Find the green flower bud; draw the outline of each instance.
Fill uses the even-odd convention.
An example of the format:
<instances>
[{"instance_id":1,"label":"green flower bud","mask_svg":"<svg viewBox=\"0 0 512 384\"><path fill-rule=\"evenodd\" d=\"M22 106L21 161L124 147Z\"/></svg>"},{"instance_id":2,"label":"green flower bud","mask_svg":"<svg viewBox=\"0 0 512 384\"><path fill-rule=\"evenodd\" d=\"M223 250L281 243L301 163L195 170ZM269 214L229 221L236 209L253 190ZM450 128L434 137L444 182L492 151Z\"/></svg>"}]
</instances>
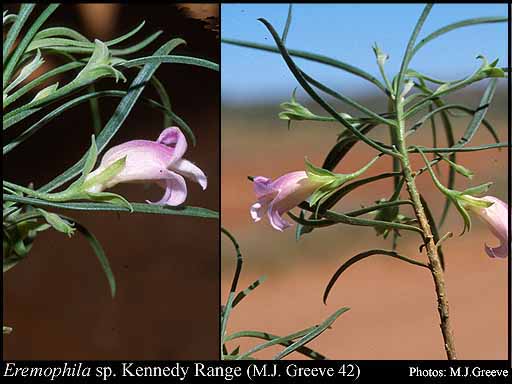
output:
<instances>
[{"instance_id":1,"label":"green flower bud","mask_svg":"<svg viewBox=\"0 0 512 384\"><path fill-rule=\"evenodd\" d=\"M389 58L389 55L383 52L377 44L378 43L374 43L373 50L377 59L377 62L380 67L383 67L386 62Z\"/></svg>"},{"instance_id":2,"label":"green flower bud","mask_svg":"<svg viewBox=\"0 0 512 384\"><path fill-rule=\"evenodd\" d=\"M92 55L86 65L73 81L74 82L90 82L103 77L114 77L117 82L120 78L123 82L127 82L125 76L118 70L113 67L118 62L112 59L111 54L107 46L101 41L95 38L95 47Z\"/></svg>"},{"instance_id":3,"label":"green flower bud","mask_svg":"<svg viewBox=\"0 0 512 384\"><path fill-rule=\"evenodd\" d=\"M502 78L506 76L504 71L500 68L497 67L497 62L498 64L499 59L494 60L492 63L488 63L488 60L482 55L478 55L477 58L482 60L484 62L479 70L483 78L488 78L486 77L493 78Z\"/></svg>"},{"instance_id":4,"label":"green flower bud","mask_svg":"<svg viewBox=\"0 0 512 384\"><path fill-rule=\"evenodd\" d=\"M284 102L279 105L284 110L278 114L279 118L283 120L313 120L318 118L318 116L309 111L306 107L297 102L295 97L296 89L295 89L292 94L291 100L288 102Z\"/></svg>"},{"instance_id":5,"label":"green flower bud","mask_svg":"<svg viewBox=\"0 0 512 384\"><path fill-rule=\"evenodd\" d=\"M456 172L467 178L472 179L474 175L474 172L457 163L453 162L447 158L443 156L442 155L442 160L446 161Z\"/></svg>"},{"instance_id":6,"label":"green flower bud","mask_svg":"<svg viewBox=\"0 0 512 384\"><path fill-rule=\"evenodd\" d=\"M487 203L475 200L472 196L484 193L488 190L493 183L491 182L469 188L463 191L452 190L446 187L438 180L431 167L428 160L419 147L416 148L423 158L426 164L428 172L431 176L433 181L436 186L454 205L463 218L464 226L460 235L464 234L466 231L471 229L471 221L470 216L467 210L467 206L470 205L483 207Z\"/></svg>"},{"instance_id":7,"label":"green flower bud","mask_svg":"<svg viewBox=\"0 0 512 384\"><path fill-rule=\"evenodd\" d=\"M378 210L377 211L374 217L375 220L389 222L396 222L398 218L399 212L399 206L388 206L390 207L385 207ZM390 228L383 226L375 226L374 228L378 236L382 234L385 239L387 237L390 231ZM388 201L383 198L376 202L379 203L384 203Z\"/></svg>"}]
</instances>

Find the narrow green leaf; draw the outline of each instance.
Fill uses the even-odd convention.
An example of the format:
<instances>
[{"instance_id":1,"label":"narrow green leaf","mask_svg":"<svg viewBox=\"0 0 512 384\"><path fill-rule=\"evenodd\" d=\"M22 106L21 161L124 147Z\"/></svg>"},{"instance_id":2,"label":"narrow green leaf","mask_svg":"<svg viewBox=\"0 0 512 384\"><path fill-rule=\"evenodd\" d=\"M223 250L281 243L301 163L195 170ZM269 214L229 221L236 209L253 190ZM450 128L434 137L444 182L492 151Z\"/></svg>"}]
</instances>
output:
<instances>
[{"instance_id":1,"label":"narrow green leaf","mask_svg":"<svg viewBox=\"0 0 512 384\"><path fill-rule=\"evenodd\" d=\"M341 94L337 92L308 75L304 72L300 71L301 74L306 81L322 91L335 98L342 101L347 104L354 108L359 110L367 116L375 120L376 123L380 123L388 125L395 125L394 121L388 119L378 114L347 96Z\"/></svg>"},{"instance_id":2,"label":"narrow green leaf","mask_svg":"<svg viewBox=\"0 0 512 384\"><path fill-rule=\"evenodd\" d=\"M316 325L300 331L299 331L283 337L278 338L274 338L264 343L257 345L246 352L238 356L236 360L243 360L251 357L251 355L274 345L283 344L285 343L291 345L293 344L293 340L308 334L316 328ZM289 343L292 342L292 344Z\"/></svg>"},{"instance_id":3,"label":"narrow green leaf","mask_svg":"<svg viewBox=\"0 0 512 384\"><path fill-rule=\"evenodd\" d=\"M10 104L15 101L20 97L24 95L37 86L43 83L49 79L55 76L61 75L61 74L71 70L85 66L85 63L76 62L72 62L55 68L50 70L22 87L7 97L3 104L4 108L5 108Z\"/></svg>"},{"instance_id":4,"label":"narrow green leaf","mask_svg":"<svg viewBox=\"0 0 512 384\"><path fill-rule=\"evenodd\" d=\"M51 121L68 110L82 103L93 98L110 97L123 97L127 95L127 91L108 90L89 93L78 97L67 102L53 110L28 128L20 135L3 147L3 153L4 155L26 140ZM182 118L167 109L161 104L151 99L142 96L142 102L150 106L159 110L173 119L182 130L187 138L195 147L196 139L192 130ZM4 123L4 128L9 127L16 122L9 120ZM36 109L23 112L30 115L40 110L41 108ZM19 118L25 118L22 114Z\"/></svg>"},{"instance_id":5,"label":"narrow green leaf","mask_svg":"<svg viewBox=\"0 0 512 384\"><path fill-rule=\"evenodd\" d=\"M354 264L370 256L377 255L381 255L393 257L411 264L423 267L428 269L429 268L427 264L409 258L401 255L396 252L382 249L375 249L363 252L362 252L351 258L342 264L336 271L329 281L325 289L323 296L323 301L325 305L328 297L328 296L334 285L344 271Z\"/></svg>"},{"instance_id":6,"label":"narrow green leaf","mask_svg":"<svg viewBox=\"0 0 512 384\"><path fill-rule=\"evenodd\" d=\"M46 201L41 199L7 194L4 193L3 200L16 202L37 207L50 207L73 210L92 211L130 212L129 209L106 203L74 202L66 202L66 203ZM219 219L218 212L205 208L189 206L174 207L154 205L139 203L131 203L134 212L139 213L173 215L199 217L211 219Z\"/></svg>"},{"instance_id":7,"label":"narrow green leaf","mask_svg":"<svg viewBox=\"0 0 512 384\"><path fill-rule=\"evenodd\" d=\"M34 38L27 48L25 52L30 52L37 49L54 48L59 49L62 47L79 47L89 49L94 49L94 44L88 41L87 42L66 38L59 38L52 37L48 38L38 39Z\"/></svg>"},{"instance_id":8,"label":"narrow green leaf","mask_svg":"<svg viewBox=\"0 0 512 384\"><path fill-rule=\"evenodd\" d=\"M232 243L235 249L237 265L230 291L231 293L235 293L236 291L241 270L243 263L243 258L240 249L240 247L235 237L228 230L223 227L221 227L221 233L228 237Z\"/></svg>"},{"instance_id":9,"label":"narrow green leaf","mask_svg":"<svg viewBox=\"0 0 512 384\"><path fill-rule=\"evenodd\" d=\"M429 42L442 35L456 29L469 26L489 23L493 23L508 22L508 17L485 17L462 20L454 23L452 23L433 32L424 38L415 46L413 50L412 55L416 54L419 49L420 49Z\"/></svg>"},{"instance_id":10,"label":"narrow green leaf","mask_svg":"<svg viewBox=\"0 0 512 384\"><path fill-rule=\"evenodd\" d=\"M228 237L232 243L235 249L236 255L236 269L233 278L228 299L226 304L223 308L221 312L221 331L220 335L221 341L221 359L223 359L224 355L222 347L226 343L224 342L226 335L227 323L232 309L236 291L243 264L243 258L240 249L240 247L236 239L228 230L221 226L221 233Z\"/></svg>"},{"instance_id":11,"label":"narrow green leaf","mask_svg":"<svg viewBox=\"0 0 512 384\"><path fill-rule=\"evenodd\" d=\"M28 117L42 109L42 107L36 108L38 107L30 109L29 109L17 112L17 113L10 115L7 114L3 116L3 129L4 131L12 126Z\"/></svg>"},{"instance_id":12,"label":"narrow green leaf","mask_svg":"<svg viewBox=\"0 0 512 384\"><path fill-rule=\"evenodd\" d=\"M95 253L106 276L109 284L112 298L114 298L116 294L116 283L114 275L111 269L110 264L106 255L101 245L97 239L86 227L79 223L75 221L76 228L86 239Z\"/></svg>"},{"instance_id":13,"label":"narrow green leaf","mask_svg":"<svg viewBox=\"0 0 512 384\"><path fill-rule=\"evenodd\" d=\"M354 136L343 138L343 139L337 142L329 152L326 157L323 163L322 168L332 171L342 160L355 145L359 140ZM369 133L377 125L373 124L368 124L360 127L359 129L361 133L365 135Z\"/></svg>"},{"instance_id":14,"label":"narrow green leaf","mask_svg":"<svg viewBox=\"0 0 512 384\"><path fill-rule=\"evenodd\" d=\"M11 26L3 44L3 65L5 65L7 60L10 56L10 51L20 32L34 8L35 4L22 3L20 6L19 12L16 16L16 20L15 20L13 25Z\"/></svg>"},{"instance_id":15,"label":"narrow green leaf","mask_svg":"<svg viewBox=\"0 0 512 384\"><path fill-rule=\"evenodd\" d=\"M154 88L157 92L160 98L161 104L170 112L172 112L171 104L169 95L167 91L159 79L155 76L153 76L150 81ZM171 126L173 122L173 117L169 114L165 113L163 120L163 127L165 128Z\"/></svg>"},{"instance_id":16,"label":"narrow green leaf","mask_svg":"<svg viewBox=\"0 0 512 384\"><path fill-rule=\"evenodd\" d=\"M91 98L90 100L89 98L89 103L91 114L92 119L93 131L95 135L98 135L102 128L100 108L99 106L98 99L96 98ZM91 84L88 89L88 93L92 93L96 92L96 87L92 84Z\"/></svg>"},{"instance_id":17,"label":"narrow green leaf","mask_svg":"<svg viewBox=\"0 0 512 384\"><path fill-rule=\"evenodd\" d=\"M441 118L445 131L448 146L450 147L454 146L455 142L454 134L452 125L449 117L446 111L441 111ZM447 197L445 200L445 202L439 223L439 226L442 227L447 217L451 203L451 200ZM450 167L448 171L448 178L447 185L449 189L454 189L455 186L456 174L455 168ZM455 163L457 154L454 152L449 155L449 160ZM439 106L440 101L436 99L435 103Z\"/></svg>"},{"instance_id":18,"label":"narrow green leaf","mask_svg":"<svg viewBox=\"0 0 512 384\"><path fill-rule=\"evenodd\" d=\"M473 116L463 136L455 143L454 147L461 147L470 142L476 133L482 122L487 112L491 102L494 96L497 84L497 79L491 79L488 84L480 101L477 111Z\"/></svg>"},{"instance_id":19,"label":"narrow green leaf","mask_svg":"<svg viewBox=\"0 0 512 384\"><path fill-rule=\"evenodd\" d=\"M261 277L257 280L253 282L250 286L245 289L237 294L233 301L232 308L233 306L233 308L247 296L255 289L260 285L267 279L264 275L263 277Z\"/></svg>"},{"instance_id":20,"label":"narrow green leaf","mask_svg":"<svg viewBox=\"0 0 512 384\"><path fill-rule=\"evenodd\" d=\"M361 69L350 64L321 55L294 49L289 49L288 52L291 56L297 57L316 62L337 68L362 78L374 84L386 94L386 87L375 77ZM270 45L261 44L257 43L242 41L234 39L222 38L221 41L228 44L244 47L262 50L274 53L280 53L279 49Z\"/></svg>"},{"instance_id":21,"label":"narrow green leaf","mask_svg":"<svg viewBox=\"0 0 512 384\"><path fill-rule=\"evenodd\" d=\"M41 55L41 52L38 50L35 56L31 62L23 67L20 72L18 76L4 89L3 93L6 95L13 89L25 80L36 70L45 62Z\"/></svg>"},{"instance_id":22,"label":"narrow green leaf","mask_svg":"<svg viewBox=\"0 0 512 384\"><path fill-rule=\"evenodd\" d=\"M391 199L390 201L380 202L377 204L367 207L344 213L348 216L356 217L361 215L379 210L386 208L399 206L402 205L414 205L411 200L401 200Z\"/></svg>"},{"instance_id":23,"label":"narrow green leaf","mask_svg":"<svg viewBox=\"0 0 512 384\"><path fill-rule=\"evenodd\" d=\"M8 83L16 69L19 61L23 54L35 35L38 31L42 25L47 19L57 8L60 4L50 4L38 17L31 26L24 34L22 39L10 57L6 64L3 71L3 89L5 89ZM4 55L5 58L5 52Z\"/></svg>"},{"instance_id":24,"label":"narrow green leaf","mask_svg":"<svg viewBox=\"0 0 512 384\"><path fill-rule=\"evenodd\" d=\"M152 56L128 60L119 64L121 66L129 68L132 67L150 63L161 63L182 64L198 66L217 71L219 70L219 65L210 61L203 59L188 56L168 55L164 55L160 56L154 55L156 56Z\"/></svg>"},{"instance_id":25,"label":"narrow green leaf","mask_svg":"<svg viewBox=\"0 0 512 384\"><path fill-rule=\"evenodd\" d=\"M282 337L274 335L269 333L257 331L240 331L227 336L225 339L226 342L232 340L239 338L246 337L256 338L266 340L282 339ZM304 355L314 360L325 360L326 358L325 356L305 346L297 348L296 352ZM293 343L293 341L284 341L279 343L281 345L287 347Z\"/></svg>"},{"instance_id":26,"label":"narrow green leaf","mask_svg":"<svg viewBox=\"0 0 512 384\"><path fill-rule=\"evenodd\" d=\"M127 33L126 34L112 40L106 42L106 45L110 47L118 44L128 39L133 36L143 28L145 24L145 21L142 21L139 25L132 30Z\"/></svg>"},{"instance_id":27,"label":"narrow green leaf","mask_svg":"<svg viewBox=\"0 0 512 384\"><path fill-rule=\"evenodd\" d=\"M458 110L463 111L465 115L469 115L474 116L478 111L478 109L474 110L467 106L460 104L442 104L438 108L429 110L429 112L414 124L408 131L408 135L414 132L418 129L428 120L434 121L434 115L443 111ZM495 127L486 119L482 119L482 123L488 130L493 137L497 144L500 140ZM433 132L435 132L435 125L432 126ZM432 146L437 148L437 143ZM458 117L462 115L452 115Z\"/></svg>"},{"instance_id":28,"label":"narrow green leaf","mask_svg":"<svg viewBox=\"0 0 512 384\"><path fill-rule=\"evenodd\" d=\"M481 145L477 146L465 147L456 147L436 148L420 147L424 153L437 153L466 152L483 151L481 150L498 149L503 148L510 147L510 143L502 142L501 143L497 143ZM418 149L412 148L407 152L418 152ZM435 159L432 161L436 163L442 159L439 157ZM423 170L419 172L420 174Z\"/></svg>"},{"instance_id":29,"label":"narrow green leaf","mask_svg":"<svg viewBox=\"0 0 512 384\"><path fill-rule=\"evenodd\" d=\"M313 89L306 80L302 74L302 72L296 65L290 56L273 27L267 20L260 18L259 20L266 26L276 43L280 51L282 56L292 73L303 88L308 94L330 114L343 125L353 132L353 134L367 144L381 152L389 154L393 156L398 156L395 152L387 149L376 143L364 135L356 129L348 122L343 117L338 114L332 106L321 98Z\"/></svg>"},{"instance_id":30,"label":"narrow green leaf","mask_svg":"<svg viewBox=\"0 0 512 384\"><path fill-rule=\"evenodd\" d=\"M127 48L119 49L112 49L111 51L114 56L123 56L135 53L143 49L157 39L163 32L164 31L157 31L140 42L134 45Z\"/></svg>"},{"instance_id":31,"label":"narrow green leaf","mask_svg":"<svg viewBox=\"0 0 512 384\"><path fill-rule=\"evenodd\" d=\"M304 215L298 216L297 216L290 212L287 212L288 216L297 223L305 227L318 228L326 227L331 226L337 224L337 222L336 221L321 219L308 219L304 218Z\"/></svg>"},{"instance_id":32,"label":"narrow green leaf","mask_svg":"<svg viewBox=\"0 0 512 384\"><path fill-rule=\"evenodd\" d=\"M282 359L299 348L313 340L320 335L331 326L338 317L349 310L349 308L345 307L338 310L330 316L325 321L310 332L294 343L273 357L272 360L280 360Z\"/></svg>"},{"instance_id":33,"label":"narrow green leaf","mask_svg":"<svg viewBox=\"0 0 512 384\"><path fill-rule=\"evenodd\" d=\"M432 8L433 4L427 4L419 18L411 35L403 58L399 72L397 75L395 95L399 95L402 89L405 74L408 68L409 63L413 56L414 52L414 46L418 35L422 27ZM396 97L397 101L400 98Z\"/></svg>"},{"instance_id":34,"label":"narrow green leaf","mask_svg":"<svg viewBox=\"0 0 512 384\"><path fill-rule=\"evenodd\" d=\"M34 40L38 40L57 36L66 37L78 41L90 43L90 42L85 36L74 30L66 27L51 27L40 31L35 35Z\"/></svg>"},{"instance_id":35,"label":"narrow green leaf","mask_svg":"<svg viewBox=\"0 0 512 384\"><path fill-rule=\"evenodd\" d=\"M416 232L423 235L423 231L419 228L412 225L386 221L358 218L341 213L329 211L321 213L321 216L327 219L341 223L358 226L365 226L381 228L388 228L401 229Z\"/></svg>"},{"instance_id":36,"label":"narrow green leaf","mask_svg":"<svg viewBox=\"0 0 512 384\"><path fill-rule=\"evenodd\" d=\"M284 44L285 44L289 31L290 26L292 21L292 9L293 5L291 4L289 4L288 8L288 12L287 17L281 39L283 43Z\"/></svg>"}]
</instances>

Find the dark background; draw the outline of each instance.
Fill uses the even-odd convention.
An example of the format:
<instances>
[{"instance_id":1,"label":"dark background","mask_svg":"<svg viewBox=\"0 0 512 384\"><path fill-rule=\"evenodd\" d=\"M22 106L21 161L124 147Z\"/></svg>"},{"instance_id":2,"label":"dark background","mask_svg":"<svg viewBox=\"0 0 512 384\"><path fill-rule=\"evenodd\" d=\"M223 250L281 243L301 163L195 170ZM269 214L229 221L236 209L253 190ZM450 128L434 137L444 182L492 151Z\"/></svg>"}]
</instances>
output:
<instances>
[{"instance_id":1,"label":"dark background","mask_svg":"<svg viewBox=\"0 0 512 384\"><path fill-rule=\"evenodd\" d=\"M212 359L218 358L219 289L218 220L191 217L66 211L96 234L109 258L118 286L116 298L111 299L107 282L96 257L86 240L78 233L70 239L50 229L39 235L28 257L3 276L3 323L14 328L13 334L2 337L4 359ZM206 7L199 19L185 9L163 4L141 5L61 5L43 27L66 26L77 30L90 38L111 39L127 32L144 20L147 25L126 43L139 41L161 28L163 34L144 51L149 54L171 38L180 37L187 41L187 46L176 49L174 53L195 56L219 62L218 32L201 18L218 15L217 5ZM190 145L185 157L198 165L208 175L208 189L203 192L197 184L188 181L189 193L186 204L219 210L219 73L207 69L182 65L161 64L156 74L170 94L173 110L187 122L197 136L197 148ZM5 156L3 166L4 178L22 185L34 182L37 189L76 162L88 148L93 127L88 103L84 103L56 119L27 141ZM160 112L138 102L109 146L133 139L156 140L163 127ZM159 199L162 191L157 187L146 188L141 185L121 185L113 190L136 202ZM104 124L109 119L119 100L99 100ZM120 86L125 90L136 74L137 69L125 72L129 82ZM46 58L45 69L60 63L50 57ZM98 88L105 89L112 84L112 79L105 79ZM142 94L159 100L151 88ZM18 5L9 5L5 9L17 10ZM43 8L38 6L33 14L39 14Z\"/></svg>"}]
</instances>

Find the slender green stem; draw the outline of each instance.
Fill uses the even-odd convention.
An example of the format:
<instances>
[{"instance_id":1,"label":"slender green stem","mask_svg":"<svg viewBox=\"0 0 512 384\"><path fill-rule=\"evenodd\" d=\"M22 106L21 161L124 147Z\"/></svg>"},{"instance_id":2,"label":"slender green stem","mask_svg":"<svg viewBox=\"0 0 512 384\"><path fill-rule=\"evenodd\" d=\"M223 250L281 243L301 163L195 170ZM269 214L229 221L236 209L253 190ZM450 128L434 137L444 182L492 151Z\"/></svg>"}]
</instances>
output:
<instances>
[{"instance_id":1,"label":"slender green stem","mask_svg":"<svg viewBox=\"0 0 512 384\"><path fill-rule=\"evenodd\" d=\"M397 124L398 128L397 145L397 149L402 156L400 160L405 181L414 209L418 222L424 234L424 244L429 261L429 267L431 271L435 286L438 304L438 309L440 317L440 325L443 335L445 351L449 360L453 360L457 359L454 339L449 314L449 306L448 302L443 269L436 244L417 188L409 159L409 153L405 141L405 123L403 107L403 103L397 99L396 106Z\"/></svg>"}]
</instances>

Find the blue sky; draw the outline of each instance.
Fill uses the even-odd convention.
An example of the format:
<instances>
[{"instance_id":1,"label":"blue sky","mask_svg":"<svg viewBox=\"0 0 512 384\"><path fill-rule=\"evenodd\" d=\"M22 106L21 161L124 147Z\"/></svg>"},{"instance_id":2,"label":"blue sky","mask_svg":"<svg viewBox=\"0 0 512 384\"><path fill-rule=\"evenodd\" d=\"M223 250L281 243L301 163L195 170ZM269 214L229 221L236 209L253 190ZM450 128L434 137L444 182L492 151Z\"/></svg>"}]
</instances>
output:
<instances>
[{"instance_id":1,"label":"blue sky","mask_svg":"<svg viewBox=\"0 0 512 384\"><path fill-rule=\"evenodd\" d=\"M380 78L372 49L373 42L377 42L383 51L391 56L385 67L389 76L395 74L400 65L403 53L411 32L424 6L420 4L295 4L293 10L293 20L287 40L287 47L305 50L330 56L357 66ZM501 66L508 66L508 36L506 23L495 23L458 29L442 36L425 46L413 59L411 67L421 72L444 79L451 80L470 74L481 63L474 58L481 53L491 61L499 57ZM288 98L297 83L278 54L233 46L222 43L222 101L228 103L264 102L270 100L280 101L284 98ZM272 44L272 40L267 30L256 18L265 17L280 33L283 29L288 11L288 4L223 4L221 16L222 37ZM464 19L487 16L507 16L507 4L435 4L425 24L419 38L447 24ZM297 59L297 63L308 73L339 90L350 95L361 95L373 90L372 85L347 73L315 63Z\"/></svg>"}]
</instances>

